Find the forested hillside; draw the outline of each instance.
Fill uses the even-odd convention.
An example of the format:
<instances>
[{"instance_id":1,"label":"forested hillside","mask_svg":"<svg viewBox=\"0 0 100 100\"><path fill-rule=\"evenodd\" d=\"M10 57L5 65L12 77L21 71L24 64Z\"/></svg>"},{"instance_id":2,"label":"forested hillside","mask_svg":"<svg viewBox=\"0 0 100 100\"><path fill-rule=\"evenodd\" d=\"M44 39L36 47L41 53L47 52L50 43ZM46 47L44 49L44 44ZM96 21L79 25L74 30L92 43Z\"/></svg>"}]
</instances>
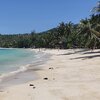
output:
<instances>
[{"instance_id":1,"label":"forested hillside","mask_svg":"<svg viewBox=\"0 0 100 100\"><path fill-rule=\"evenodd\" d=\"M33 32L24 34L8 35L0 35L0 47L5 47L10 48L8 47L21 48L31 48L29 47L36 48L92 48L90 49L96 48L100 48L100 1L99 4L95 7L94 7L92 11L93 13L90 18L83 19L77 24L71 23L73 22L67 22L69 23L62 22L56 27L50 30L44 32L38 33Z\"/></svg>"},{"instance_id":2,"label":"forested hillside","mask_svg":"<svg viewBox=\"0 0 100 100\"><path fill-rule=\"evenodd\" d=\"M68 23L61 22L63 23L61 23L55 28L44 32L38 33L33 32L25 34L8 35L0 35L0 47L8 47L25 48L23 47L27 48L31 47L38 48L100 48L100 15L92 15L90 19L83 19L78 23L80 24L74 24L70 22Z\"/></svg>"}]
</instances>

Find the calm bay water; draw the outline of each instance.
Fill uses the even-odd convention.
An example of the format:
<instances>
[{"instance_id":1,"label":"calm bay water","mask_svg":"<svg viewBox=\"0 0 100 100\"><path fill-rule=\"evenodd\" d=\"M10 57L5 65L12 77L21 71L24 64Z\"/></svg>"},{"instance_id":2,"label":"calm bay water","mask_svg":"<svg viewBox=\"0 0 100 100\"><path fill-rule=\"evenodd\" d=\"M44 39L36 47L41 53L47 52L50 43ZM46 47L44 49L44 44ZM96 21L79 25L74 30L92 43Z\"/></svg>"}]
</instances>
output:
<instances>
[{"instance_id":1,"label":"calm bay water","mask_svg":"<svg viewBox=\"0 0 100 100\"><path fill-rule=\"evenodd\" d=\"M1 47L0 52L0 74L5 73L6 73L16 70L21 67L26 65L29 64L33 63L33 60L37 57L36 53L30 50L26 49L2 49Z\"/></svg>"}]
</instances>

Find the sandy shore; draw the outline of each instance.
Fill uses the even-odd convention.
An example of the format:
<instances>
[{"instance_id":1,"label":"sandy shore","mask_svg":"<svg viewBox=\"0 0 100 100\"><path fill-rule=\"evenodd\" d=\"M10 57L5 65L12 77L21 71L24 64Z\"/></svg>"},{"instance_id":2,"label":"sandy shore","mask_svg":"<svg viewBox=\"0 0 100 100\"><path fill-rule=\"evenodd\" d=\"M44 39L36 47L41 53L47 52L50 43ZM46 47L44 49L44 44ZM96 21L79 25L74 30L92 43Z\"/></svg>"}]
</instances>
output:
<instances>
[{"instance_id":1,"label":"sandy shore","mask_svg":"<svg viewBox=\"0 0 100 100\"><path fill-rule=\"evenodd\" d=\"M100 50L96 50L92 52L91 51L79 50L47 50L43 51L42 49L42 52L48 53L52 54L51 58L45 63L41 65L37 65L42 69L34 71L39 77L37 80L26 82L28 83L24 83L12 86L0 91L0 100L100 100ZM30 86L30 84L34 85L35 86Z\"/></svg>"}]
</instances>

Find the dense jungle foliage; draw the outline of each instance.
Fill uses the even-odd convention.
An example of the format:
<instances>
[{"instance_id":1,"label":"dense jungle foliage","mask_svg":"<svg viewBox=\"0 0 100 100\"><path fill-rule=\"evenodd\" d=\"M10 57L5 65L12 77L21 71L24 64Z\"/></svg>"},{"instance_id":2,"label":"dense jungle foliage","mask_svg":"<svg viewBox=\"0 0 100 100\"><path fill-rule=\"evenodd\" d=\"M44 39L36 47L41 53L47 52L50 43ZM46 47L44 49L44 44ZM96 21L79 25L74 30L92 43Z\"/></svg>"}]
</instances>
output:
<instances>
[{"instance_id":1,"label":"dense jungle foliage","mask_svg":"<svg viewBox=\"0 0 100 100\"><path fill-rule=\"evenodd\" d=\"M35 33L34 31L30 33L21 34L5 35L0 34L0 47L4 47L9 48L9 47L18 48L50 48L67 48L65 49L72 48L89 48L93 49L96 48L100 48L100 2L98 2L97 6L93 8L92 12L94 13L90 16L90 18L83 19L77 24L75 24L71 22L66 23L62 22L56 27L50 30L43 32L39 33Z\"/></svg>"}]
</instances>

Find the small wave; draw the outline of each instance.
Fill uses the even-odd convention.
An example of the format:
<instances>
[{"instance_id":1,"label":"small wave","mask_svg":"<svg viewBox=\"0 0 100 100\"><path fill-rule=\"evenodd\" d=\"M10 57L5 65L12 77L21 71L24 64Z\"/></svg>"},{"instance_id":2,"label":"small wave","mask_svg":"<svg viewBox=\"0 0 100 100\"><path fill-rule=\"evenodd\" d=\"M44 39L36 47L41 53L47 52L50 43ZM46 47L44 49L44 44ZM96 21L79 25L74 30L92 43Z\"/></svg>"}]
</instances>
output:
<instances>
[{"instance_id":1,"label":"small wave","mask_svg":"<svg viewBox=\"0 0 100 100\"><path fill-rule=\"evenodd\" d=\"M40 65L47 60L47 56L48 56L48 59L50 55L46 55L46 54L41 52L39 53L35 53L35 57L33 61L33 62L30 63L25 65L19 66L20 67L16 70L6 73L1 74L0 77L0 82L2 82L4 78L6 78L17 74L21 72L27 71L29 69L34 69L34 67Z\"/></svg>"}]
</instances>

